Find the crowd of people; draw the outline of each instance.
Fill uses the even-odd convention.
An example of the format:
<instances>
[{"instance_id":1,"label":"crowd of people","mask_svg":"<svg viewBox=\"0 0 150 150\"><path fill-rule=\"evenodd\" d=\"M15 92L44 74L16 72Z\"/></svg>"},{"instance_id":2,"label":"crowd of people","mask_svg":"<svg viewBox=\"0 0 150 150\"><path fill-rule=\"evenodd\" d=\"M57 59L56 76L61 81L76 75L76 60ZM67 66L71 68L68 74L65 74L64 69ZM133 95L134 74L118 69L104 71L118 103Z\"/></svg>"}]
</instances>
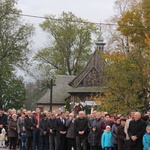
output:
<instances>
[{"instance_id":1,"label":"crowd of people","mask_svg":"<svg viewBox=\"0 0 150 150\"><path fill-rule=\"evenodd\" d=\"M9 109L6 113L1 107L0 112L0 147L7 147L11 150L16 150L17 148L21 150L73 150L123 150L150 150L150 114L141 115L141 112L132 111L129 116L115 115L111 115L107 112L99 112L95 110L90 114L86 115L82 110L78 114L70 113L68 111L57 114L52 113L48 111L41 112L40 108L38 108L34 111L27 110L25 109L21 110Z\"/></svg>"}]
</instances>

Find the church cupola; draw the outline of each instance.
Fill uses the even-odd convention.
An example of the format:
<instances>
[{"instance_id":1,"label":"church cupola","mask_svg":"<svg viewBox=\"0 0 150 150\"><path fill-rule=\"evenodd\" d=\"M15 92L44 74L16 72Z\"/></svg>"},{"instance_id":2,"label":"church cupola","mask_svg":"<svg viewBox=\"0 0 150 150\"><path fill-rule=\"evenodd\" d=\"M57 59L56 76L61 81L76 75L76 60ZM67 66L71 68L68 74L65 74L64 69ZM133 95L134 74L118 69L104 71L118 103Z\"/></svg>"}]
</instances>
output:
<instances>
[{"instance_id":1,"label":"church cupola","mask_svg":"<svg viewBox=\"0 0 150 150\"><path fill-rule=\"evenodd\" d=\"M97 41L95 41L96 46L97 44L97 49L101 51L102 52L104 52L104 45L107 43L104 43L104 39L103 39L101 31L100 30L99 38L98 36Z\"/></svg>"}]
</instances>

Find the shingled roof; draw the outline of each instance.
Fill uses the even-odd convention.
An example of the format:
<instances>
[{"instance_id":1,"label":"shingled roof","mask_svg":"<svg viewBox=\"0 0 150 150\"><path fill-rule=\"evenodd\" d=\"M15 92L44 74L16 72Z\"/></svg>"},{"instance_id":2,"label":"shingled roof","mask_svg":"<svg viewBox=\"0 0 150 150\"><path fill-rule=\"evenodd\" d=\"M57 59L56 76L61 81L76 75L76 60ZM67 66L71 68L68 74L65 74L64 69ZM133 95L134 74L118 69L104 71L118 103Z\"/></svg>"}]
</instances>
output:
<instances>
[{"instance_id":1,"label":"shingled roof","mask_svg":"<svg viewBox=\"0 0 150 150\"><path fill-rule=\"evenodd\" d=\"M74 88L67 91L70 93L89 93L100 92L104 92L106 88L105 86L101 87L82 87Z\"/></svg>"},{"instance_id":2,"label":"shingled roof","mask_svg":"<svg viewBox=\"0 0 150 150\"><path fill-rule=\"evenodd\" d=\"M56 78L56 83L55 81L56 86L53 86L53 93L52 98L53 104L65 104L65 100L71 95L67 92L69 91L73 88L67 84L74 78L75 78L75 76L59 75L57 75ZM49 104L50 102L50 90L48 89L46 93L37 103L38 104Z\"/></svg>"},{"instance_id":3,"label":"shingled roof","mask_svg":"<svg viewBox=\"0 0 150 150\"><path fill-rule=\"evenodd\" d=\"M95 51L88 62L83 71L72 80L69 84L70 86L74 87L72 92L78 90L74 88L84 87L88 87L92 88L92 87L94 88L93 91L95 88L96 87L101 87L105 85L102 82L102 78L104 74L104 62L101 58L101 56L99 50L95 50ZM97 92L97 88L96 89Z\"/></svg>"}]
</instances>

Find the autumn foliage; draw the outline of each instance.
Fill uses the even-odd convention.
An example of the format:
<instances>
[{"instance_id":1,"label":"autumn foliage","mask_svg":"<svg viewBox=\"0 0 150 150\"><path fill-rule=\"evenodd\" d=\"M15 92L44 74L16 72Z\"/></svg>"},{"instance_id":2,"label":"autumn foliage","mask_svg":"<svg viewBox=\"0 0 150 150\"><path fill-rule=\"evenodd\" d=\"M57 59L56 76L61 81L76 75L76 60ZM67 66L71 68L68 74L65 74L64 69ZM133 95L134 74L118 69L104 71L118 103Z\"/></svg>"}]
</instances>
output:
<instances>
[{"instance_id":1,"label":"autumn foliage","mask_svg":"<svg viewBox=\"0 0 150 150\"><path fill-rule=\"evenodd\" d=\"M130 44L128 51L120 51L106 52L103 56L104 60L106 64L104 80L106 82L107 88L105 92L105 101L104 98L101 102L100 109L106 111L113 113L121 113L125 114L130 112L132 109L144 112L148 111L150 107L150 49L150 18L149 14L150 10L150 0L143 0L138 3L129 10L126 11L123 16L118 22L118 29L123 36L128 37Z\"/></svg>"}]
</instances>

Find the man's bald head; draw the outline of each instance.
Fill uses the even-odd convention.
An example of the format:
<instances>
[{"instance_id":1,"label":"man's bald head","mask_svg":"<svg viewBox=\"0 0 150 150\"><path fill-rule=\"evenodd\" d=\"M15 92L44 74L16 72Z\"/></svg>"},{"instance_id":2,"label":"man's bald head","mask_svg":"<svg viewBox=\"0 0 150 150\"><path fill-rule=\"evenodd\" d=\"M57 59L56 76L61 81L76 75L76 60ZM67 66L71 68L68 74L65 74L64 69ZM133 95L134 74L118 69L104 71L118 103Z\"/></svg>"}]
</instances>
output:
<instances>
[{"instance_id":1,"label":"man's bald head","mask_svg":"<svg viewBox=\"0 0 150 150\"><path fill-rule=\"evenodd\" d=\"M141 113L139 112L135 112L134 115L134 119L137 120L141 119Z\"/></svg>"},{"instance_id":2,"label":"man's bald head","mask_svg":"<svg viewBox=\"0 0 150 150\"><path fill-rule=\"evenodd\" d=\"M79 118L81 118L82 119L85 115L84 111L79 111Z\"/></svg>"}]
</instances>

